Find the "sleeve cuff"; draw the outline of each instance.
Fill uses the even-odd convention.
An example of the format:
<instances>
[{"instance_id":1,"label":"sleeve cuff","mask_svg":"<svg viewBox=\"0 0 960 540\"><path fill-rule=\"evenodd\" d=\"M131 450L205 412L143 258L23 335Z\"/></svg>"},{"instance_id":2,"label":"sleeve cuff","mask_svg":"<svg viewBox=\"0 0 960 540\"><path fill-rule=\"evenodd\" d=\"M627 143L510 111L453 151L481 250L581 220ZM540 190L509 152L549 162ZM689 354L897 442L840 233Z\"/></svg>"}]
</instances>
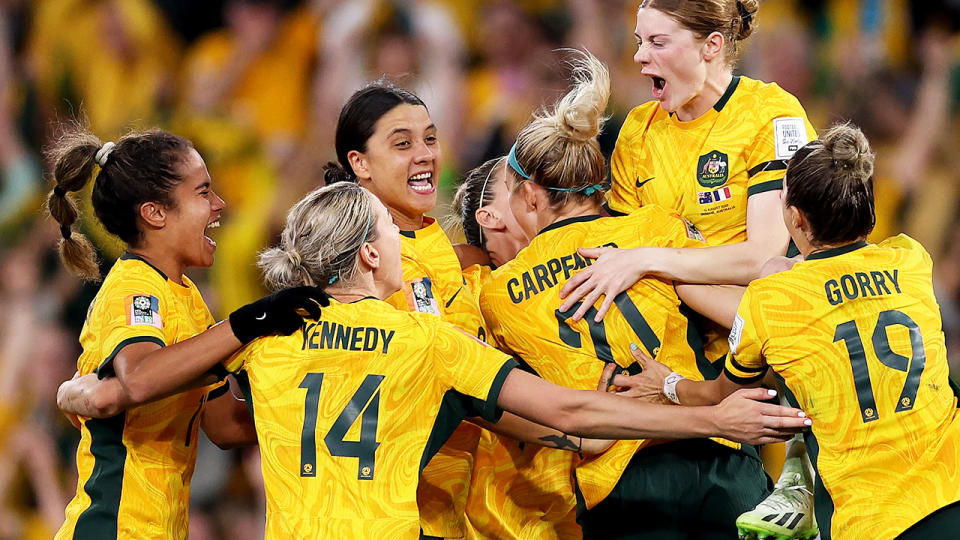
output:
<instances>
[{"instance_id":1,"label":"sleeve cuff","mask_svg":"<svg viewBox=\"0 0 960 540\"><path fill-rule=\"evenodd\" d=\"M224 381L229 374L229 372L227 369L222 363L218 362L215 366L210 369L207 373L216 376L218 381Z\"/></svg>"},{"instance_id":2,"label":"sleeve cuff","mask_svg":"<svg viewBox=\"0 0 960 540\"><path fill-rule=\"evenodd\" d=\"M118 344L111 353L94 371L98 376L98 379L103 379L109 376L115 375L113 361L122 349L130 344L142 342L150 342L158 344L161 347L165 347L164 341L154 336L136 336L125 339Z\"/></svg>"},{"instance_id":3,"label":"sleeve cuff","mask_svg":"<svg viewBox=\"0 0 960 540\"><path fill-rule=\"evenodd\" d=\"M747 367L737 362L733 355L727 355L727 362L724 367L724 372L728 379L739 384L750 384L762 379L768 370L768 366L756 367Z\"/></svg>"},{"instance_id":4,"label":"sleeve cuff","mask_svg":"<svg viewBox=\"0 0 960 540\"><path fill-rule=\"evenodd\" d=\"M223 384L208 392L207 397L207 402L218 398L228 393L229 389L229 384Z\"/></svg>"},{"instance_id":5,"label":"sleeve cuff","mask_svg":"<svg viewBox=\"0 0 960 540\"><path fill-rule=\"evenodd\" d=\"M504 383L507 376L513 369L518 367L518 363L513 358L509 358L504 363L496 375L489 390L484 404L482 418L491 422L497 422L502 415L502 410L497 406L497 402Z\"/></svg>"},{"instance_id":6,"label":"sleeve cuff","mask_svg":"<svg viewBox=\"0 0 960 540\"><path fill-rule=\"evenodd\" d=\"M770 191L779 190L783 189L783 178L759 183L748 187L748 197L758 194Z\"/></svg>"}]
</instances>

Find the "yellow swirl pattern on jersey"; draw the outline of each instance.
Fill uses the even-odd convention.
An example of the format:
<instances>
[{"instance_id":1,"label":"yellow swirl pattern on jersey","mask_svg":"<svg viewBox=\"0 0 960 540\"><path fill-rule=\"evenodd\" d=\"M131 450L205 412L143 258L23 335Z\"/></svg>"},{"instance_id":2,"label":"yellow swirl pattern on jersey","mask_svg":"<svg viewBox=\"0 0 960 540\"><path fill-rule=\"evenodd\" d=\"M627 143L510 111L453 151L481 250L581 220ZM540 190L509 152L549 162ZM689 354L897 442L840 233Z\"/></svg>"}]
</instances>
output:
<instances>
[{"instance_id":1,"label":"yellow swirl pattern on jersey","mask_svg":"<svg viewBox=\"0 0 960 540\"><path fill-rule=\"evenodd\" d=\"M819 473L815 498L820 529L831 530L833 539L892 539L928 514L960 499L960 425L956 396L951 389L939 308L932 287L932 260L920 244L903 234L874 245L859 243L811 255L792 269L751 283L741 303L731 339L732 357L725 368L728 377L743 383L758 379L770 366L784 381L794 400L814 421L807 439L809 454Z\"/></svg>"},{"instance_id":2,"label":"yellow swirl pattern on jersey","mask_svg":"<svg viewBox=\"0 0 960 540\"><path fill-rule=\"evenodd\" d=\"M433 218L424 217L424 227L415 231L401 231L401 249L404 285L402 290L388 298L387 302L401 310L435 314L484 341L487 333L477 302L477 295L465 281L459 261L445 232ZM448 538L460 538L466 534L465 511L475 450L482 430L473 424L463 423L451 436L424 471L420 486L419 498L423 531L426 535Z\"/></svg>"},{"instance_id":3,"label":"yellow swirl pattern on jersey","mask_svg":"<svg viewBox=\"0 0 960 540\"><path fill-rule=\"evenodd\" d=\"M195 389L135 408L108 419L82 419L81 438L77 451L78 480L77 493L66 509L66 520L56 536L57 540L72 538L123 538L166 539L187 537L188 523L189 484L196 458L196 439L207 389ZM187 277L182 277L184 285L176 284L140 258L128 254L119 259L108 274L90 307L80 338L83 351L78 361L78 370L82 375L99 371L103 375L111 371L113 358L125 345L144 341L165 345L184 340L207 329L214 321L195 285Z\"/></svg>"},{"instance_id":4,"label":"yellow swirl pattern on jersey","mask_svg":"<svg viewBox=\"0 0 960 540\"><path fill-rule=\"evenodd\" d=\"M515 361L432 315L399 311L381 300L367 299L350 304L332 302L319 321L308 321L301 331L286 337L271 337L254 341L229 362L229 371L246 370L262 457L262 465L267 501L267 539L312 538L418 538L421 526L417 489L421 471L439 446L437 439L449 434L453 427L439 425L440 411L452 394L475 403L477 411L488 419L496 419L499 389Z\"/></svg>"},{"instance_id":5,"label":"yellow swirl pattern on jersey","mask_svg":"<svg viewBox=\"0 0 960 540\"><path fill-rule=\"evenodd\" d=\"M580 322L568 321L576 307L565 314L559 312L559 291L570 276L593 262L577 254L577 248L610 245L627 248L643 245L684 248L700 246L686 220L652 204L624 217L587 216L563 220L544 229L510 262L496 270L481 291L481 307L495 340L529 364L540 376L556 384L579 389L594 389L606 362L615 362L624 369L638 369L628 346L635 342L642 350L689 378L699 380L718 371L704 359L697 337L684 316L672 282L651 278L642 279L620 296L601 324L593 323L595 308ZM500 491L502 512L521 513L525 511L543 520L574 518L570 512L575 502L570 470L576 464L576 481L587 508L592 508L612 491L633 455L645 445L646 441L618 441L607 452L576 463L574 454L557 450L525 449L523 458L490 467L501 475L491 479L488 489ZM512 480L513 474L539 488L540 495L522 499L497 487ZM554 523L542 524L541 534L568 538L550 531ZM571 522L559 521L566 527ZM563 504L555 502L562 496Z\"/></svg>"}]
</instances>

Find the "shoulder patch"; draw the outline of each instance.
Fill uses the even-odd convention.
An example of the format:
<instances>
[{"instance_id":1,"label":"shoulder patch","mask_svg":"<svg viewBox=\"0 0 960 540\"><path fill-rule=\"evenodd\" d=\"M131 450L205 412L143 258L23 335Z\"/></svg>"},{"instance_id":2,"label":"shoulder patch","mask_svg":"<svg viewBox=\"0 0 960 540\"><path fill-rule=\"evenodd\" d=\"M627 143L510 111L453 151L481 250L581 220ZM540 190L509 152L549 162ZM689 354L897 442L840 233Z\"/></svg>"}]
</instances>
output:
<instances>
[{"instance_id":1,"label":"shoulder patch","mask_svg":"<svg viewBox=\"0 0 960 540\"><path fill-rule=\"evenodd\" d=\"M438 303L433 293L431 280L427 277L406 281L403 286L403 289L408 301L409 308L413 311L437 315L441 315Z\"/></svg>"},{"instance_id":2,"label":"shoulder patch","mask_svg":"<svg viewBox=\"0 0 960 540\"><path fill-rule=\"evenodd\" d=\"M131 326L142 325L152 326L162 330L163 325L159 308L159 301L156 296L148 295L134 294L126 297L125 301L127 316L127 324Z\"/></svg>"},{"instance_id":3,"label":"shoulder patch","mask_svg":"<svg viewBox=\"0 0 960 540\"><path fill-rule=\"evenodd\" d=\"M728 339L728 343L730 348L730 354L736 354L741 339L745 321L739 314L736 314Z\"/></svg>"},{"instance_id":4,"label":"shoulder patch","mask_svg":"<svg viewBox=\"0 0 960 540\"><path fill-rule=\"evenodd\" d=\"M788 159L792 157L794 153L809 141L803 119L799 117L782 117L773 119L775 143L775 151L777 159Z\"/></svg>"}]
</instances>

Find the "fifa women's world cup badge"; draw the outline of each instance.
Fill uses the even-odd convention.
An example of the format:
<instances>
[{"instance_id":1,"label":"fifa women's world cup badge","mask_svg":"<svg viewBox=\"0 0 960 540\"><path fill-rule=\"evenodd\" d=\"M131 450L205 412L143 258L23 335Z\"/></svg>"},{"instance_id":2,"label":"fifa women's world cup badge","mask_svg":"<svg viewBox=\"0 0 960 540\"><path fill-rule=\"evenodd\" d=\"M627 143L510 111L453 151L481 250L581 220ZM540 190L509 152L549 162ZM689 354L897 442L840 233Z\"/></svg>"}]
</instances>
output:
<instances>
[{"instance_id":1,"label":"fifa women's world cup badge","mask_svg":"<svg viewBox=\"0 0 960 540\"><path fill-rule=\"evenodd\" d=\"M700 185L707 188L714 188L722 185L728 180L728 156L724 153L716 151L712 151L699 157L697 169L697 180Z\"/></svg>"},{"instance_id":2,"label":"fifa women's world cup badge","mask_svg":"<svg viewBox=\"0 0 960 540\"><path fill-rule=\"evenodd\" d=\"M403 286L403 290L408 300L408 304L413 311L424 313L431 313L437 315L441 315L439 305L434 295L432 283L427 276L422 278L406 281Z\"/></svg>"},{"instance_id":3,"label":"fifa women's world cup badge","mask_svg":"<svg viewBox=\"0 0 960 540\"><path fill-rule=\"evenodd\" d=\"M163 328L159 307L159 300L156 296L135 294L127 296L126 300L127 324L131 326L142 325L152 326L158 328Z\"/></svg>"}]
</instances>

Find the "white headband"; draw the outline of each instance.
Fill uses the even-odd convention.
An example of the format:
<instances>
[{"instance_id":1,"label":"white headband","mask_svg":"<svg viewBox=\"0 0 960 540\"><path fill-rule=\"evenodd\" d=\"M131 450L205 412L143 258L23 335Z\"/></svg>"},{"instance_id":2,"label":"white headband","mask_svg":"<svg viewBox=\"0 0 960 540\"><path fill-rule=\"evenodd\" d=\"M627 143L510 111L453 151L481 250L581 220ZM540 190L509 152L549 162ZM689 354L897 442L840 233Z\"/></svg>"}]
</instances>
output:
<instances>
[{"instance_id":1,"label":"white headband","mask_svg":"<svg viewBox=\"0 0 960 540\"><path fill-rule=\"evenodd\" d=\"M500 164L504 160L501 156L493 166L486 176L480 193L479 204L477 210L478 210L484 206L483 199L487 186L492 174ZM482 226L477 222L478 227L479 239L482 244L483 241L483 230Z\"/></svg>"},{"instance_id":2,"label":"white headband","mask_svg":"<svg viewBox=\"0 0 960 540\"><path fill-rule=\"evenodd\" d=\"M94 158L101 168L105 166L109 155L112 151L116 145L114 142L107 142L98 150Z\"/></svg>"}]
</instances>

